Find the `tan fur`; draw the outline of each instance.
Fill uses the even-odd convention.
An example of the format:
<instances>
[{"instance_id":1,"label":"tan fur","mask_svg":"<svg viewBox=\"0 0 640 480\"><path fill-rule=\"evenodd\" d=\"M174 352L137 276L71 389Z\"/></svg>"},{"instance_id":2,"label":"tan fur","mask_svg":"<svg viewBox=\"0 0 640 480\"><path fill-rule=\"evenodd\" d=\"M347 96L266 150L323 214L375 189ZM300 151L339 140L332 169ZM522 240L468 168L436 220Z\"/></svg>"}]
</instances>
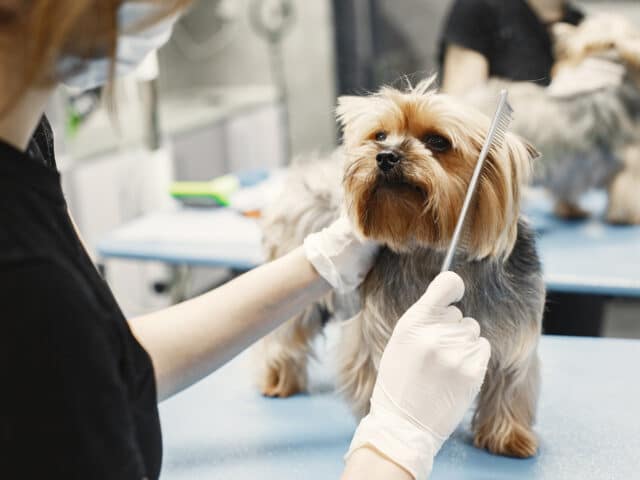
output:
<instances>
[{"instance_id":1,"label":"tan fur","mask_svg":"<svg viewBox=\"0 0 640 480\"><path fill-rule=\"evenodd\" d=\"M608 205L606 217L609 222L617 224L640 224L640 143L626 147L622 153L624 160L625 166L624 170L615 177L609 186L608 195Z\"/></svg>"},{"instance_id":2,"label":"tan fur","mask_svg":"<svg viewBox=\"0 0 640 480\"><path fill-rule=\"evenodd\" d=\"M640 70L640 30L622 16L610 14L598 14L586 18L580 25L576 26L565 24L557 24L553 27L554 45L557 60L554 66L554 75L559 70L570 65L574 65L591 56L607 54L615 54L630 70Z\"/></svg>"}]
</instances>

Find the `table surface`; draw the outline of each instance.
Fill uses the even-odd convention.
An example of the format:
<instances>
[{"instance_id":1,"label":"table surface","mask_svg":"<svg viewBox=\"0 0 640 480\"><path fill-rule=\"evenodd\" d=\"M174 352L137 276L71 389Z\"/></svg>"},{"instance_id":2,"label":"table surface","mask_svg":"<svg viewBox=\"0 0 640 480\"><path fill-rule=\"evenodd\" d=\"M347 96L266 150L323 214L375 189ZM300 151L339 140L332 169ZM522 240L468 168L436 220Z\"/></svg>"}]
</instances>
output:
<instances>
[{"instance_id":1,"label":"table surface","mask_svg":"<svg viewBox=\"0 0 640 480\"><path fill-rule=\"evenodd\" d=\"M564 222L551 215L551 200L539 191L532 190L526 201L524 210L539 234L539 247L548 288L557 291L638 297L640 293L640 226L618 226L604 224L601 219L606 200L604 193L595 192L585 197L583 206L594 213L592 217L583 221ZM256 221L242 216L229 209L184 209L153 213L116 229L99 242L98 253L103 258L121 258L141 260L155 260L170 263L234 268L240 270L249 269L263 262L260 230Z\"/></svg>"},{"instance_id":2,"label":"table surface","mask_svg":"<svg viewBox=\"0 0 640 480\"><path fill-rule=\"evenodd\" d=\"M295 480L338 479L342 468L342 458L356 425L345 404L326 388L330 383L330 366L315 366L312 370L312 388L321 392L284 399L262 398L255 387L255 351L244 354L203 381L160 405L165 450L162 479L169 480L217 479L224 480L264 479ZM638 478L640 469L640 386L636 368L640 360L640 341L561 337L543 337L540 346L543 384L536 427L541 446L537 457L524 460L495 456L472 447L469 429L469 416L442 449L435 461L432 480L514 480L592 480ZM326 354L320 358L332 358Z\"/></svg>"}]
</instances>

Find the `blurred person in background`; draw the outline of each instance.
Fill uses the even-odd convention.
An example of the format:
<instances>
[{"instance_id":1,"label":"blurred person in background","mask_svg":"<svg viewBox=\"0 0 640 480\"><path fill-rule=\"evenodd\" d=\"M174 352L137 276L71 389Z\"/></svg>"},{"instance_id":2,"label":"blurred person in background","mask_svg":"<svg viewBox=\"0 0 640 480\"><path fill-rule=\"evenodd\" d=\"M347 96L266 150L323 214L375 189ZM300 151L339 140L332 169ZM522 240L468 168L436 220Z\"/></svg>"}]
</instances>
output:
<instances>
[{"instance_id":1,"label":"blurred person in background","mask_svg":"<svg viewBox=\"0 0 640 480\"><path fill-rule=\"evenodd\" d=\"M532 82L546 87L552 82L551 73L555 60L552 27L558 23L579 24L585 19L582 11L566 0L513 0L507 1L485 0L455 0L444 23L440 43L439 57L441 66L443 91L458 95L465 95L484 84L492 77L517 82ZM547 296L548 307L544 319L544 333L596 336L600 335L605 302L602 297L570 293L549 292Z\"/></svg>"},{"instance_id":2,"label":"blurred person in background","mask_svg":"<svg viewBox=\"0 0 640 480\"><path fill-rule=\"evenodd\" d=\"M455 0L445 22L441 38L440 57L442 68L442 87L445 92L463 94L487 81L492 76L514 81L529 81L548 86L551 79L551 70L554 63L554 54L551 27L559 22L577 25L584 19L582 12L565 0L512 0L508 1L480 0Z\"/></svg>"}]
</instances>

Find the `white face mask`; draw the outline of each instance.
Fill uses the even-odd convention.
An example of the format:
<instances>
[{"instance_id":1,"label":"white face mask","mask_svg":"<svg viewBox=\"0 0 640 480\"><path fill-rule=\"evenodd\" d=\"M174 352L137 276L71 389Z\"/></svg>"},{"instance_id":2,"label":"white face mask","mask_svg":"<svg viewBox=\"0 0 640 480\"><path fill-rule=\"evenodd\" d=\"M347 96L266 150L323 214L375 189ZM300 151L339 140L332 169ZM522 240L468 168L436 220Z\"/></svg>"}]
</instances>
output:
<instances>
[{"instance_id":1,"label":"white face mask","mask_svg":"<svg viewBox=\"0 0 640 480\"><path fill-rule=\"evenodd\" d=\"M131 28L148 18L152 18L158 11L158 7L150 3L126 2L120 8L118 14L118 22L119 30L115 60L115 75L119 77L128 74L137 68L150 53L158 49L168 41L171 35L173 26L178 19L178 15L171 16L148 28L131 32ZM74 71L74 73L65 77L63 83L68 86L76 89L87 90L103 85L108 82L110 70L110 60L106 58L100 58L84 60L73 57L65 57L59 61L58 68L61 72ZM80 66L80 70L75 71L75 65Z\"/></svg>"}]
</instances>

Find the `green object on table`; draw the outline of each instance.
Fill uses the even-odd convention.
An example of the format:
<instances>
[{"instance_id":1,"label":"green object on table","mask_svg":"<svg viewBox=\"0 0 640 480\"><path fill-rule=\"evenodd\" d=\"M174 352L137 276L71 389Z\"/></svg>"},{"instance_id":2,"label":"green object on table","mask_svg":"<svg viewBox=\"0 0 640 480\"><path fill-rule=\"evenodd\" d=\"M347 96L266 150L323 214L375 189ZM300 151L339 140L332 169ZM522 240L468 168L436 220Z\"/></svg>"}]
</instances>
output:
<instances>
[{"instance_id":1,"label":"green object on table","mask_svg":"<svg viewBox=\"0 0 640 480\"><path fill-rule=\"evenodd\" d=\"M240 182L236 175L225 175L206 182L175 182L171 185L170 194L177 199L189 203L204 203L213 201L216 205L228 206L230 202L230 196L240 188Z\"/></svg>"}]
</instances>

